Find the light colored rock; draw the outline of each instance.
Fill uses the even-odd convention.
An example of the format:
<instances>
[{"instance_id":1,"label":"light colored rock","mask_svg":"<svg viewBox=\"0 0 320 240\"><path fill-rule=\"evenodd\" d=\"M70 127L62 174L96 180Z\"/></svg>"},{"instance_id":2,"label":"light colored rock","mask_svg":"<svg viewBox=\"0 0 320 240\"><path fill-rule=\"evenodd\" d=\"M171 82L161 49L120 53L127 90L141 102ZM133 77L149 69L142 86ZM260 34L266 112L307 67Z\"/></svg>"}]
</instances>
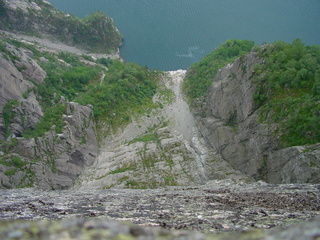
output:
<instances>
[{"instance_id":1,"label":"light colored rock","mask_svg":"<svg viewBox=\"0 0 320 240\"><path fill-rule=\"evenodd\" d=\"M16 0L4 0L4 2L8 8L12 9L13 10L21 9L23 11L27 13L29 8L30 9L37 10L37 11L41 10L41 7L34 1Z\"/></svg>"},{"instance_id":2,"label":"light colored rock","mask_svg":"<svg viewBox=\"0 0 320 240\"><path fill-rule=\"evenodd\" d=\"M271 153L268 157L267 163L268 175L268 180L272 183L293 183L291 182L300 183L320 183L320 144L309 146L300 146L287 148L276 151Z\"/></svg>"},{"instance_id":3,"label":"light colored rock","mask_svg":"<svg viewBox=\"0 0 320 240\"><path fill-rule=\"evenodd\" d=\"M162 108L154 110L146 116L138 117L131 123L116 133L106 138L104 143L101 144L101 151L95 163L89 168L84 173L79 179L76 188L84 189L121 188L152 188L161 187L169 185L192 185L204 183L209 179L222 179L226 178L243 179L248 179L238 171L235 171L229 164L219 157L216 153L206 146L205 142L198 133L193 116L187 104L183 98L180 87L185 73L184 69L167 73L161 85L173 90L174 96L172 102L168 102L162 101ZM153 100L156 102L161 101L161 96L156 95Z\"/></svg>"}]
</instances>

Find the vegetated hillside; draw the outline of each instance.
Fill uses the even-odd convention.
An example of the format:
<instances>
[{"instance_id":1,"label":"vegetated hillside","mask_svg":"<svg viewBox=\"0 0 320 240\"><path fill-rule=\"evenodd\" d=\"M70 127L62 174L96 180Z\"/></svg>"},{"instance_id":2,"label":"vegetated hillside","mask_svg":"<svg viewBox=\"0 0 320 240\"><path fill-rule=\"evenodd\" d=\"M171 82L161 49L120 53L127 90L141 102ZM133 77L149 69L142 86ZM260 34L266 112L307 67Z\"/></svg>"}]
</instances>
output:
<instances>
[{"instance_id":1,"label":"vegetated hillside","mask_svg":"<svg viewBox=\"0 0 320 240\"><path fill-rule=\"evenodd\" d=\"M266 61L262 64L256 67L255 78L257 88L254 99L258 107L261 107L261 120L268 122L279 124L278 134L281 134L281 146L291 146L320 143L320 46L306 46L299 40L295 40L290 44L282 42L277 42L260 50L259 55Z\"/></svg>"},{"instance_id":2,"label":"vegetated hillside","mask_svg":"<svg viewBox=\"0 0 320 240\"><path fill-rule=\"evenodd\" d=\"M135 64L106 59L94 59L89 56L78 56L66 52L54 53L46 52L39 49L34 45L3 37L0 41L0 59L1 63L0 76L1 83L0 110L1 114L0 125L1 146L0 167L0 181L2 187L22 187L35 185L48 189L66 188L72 186L75 180L84 169L93 163L98 152L98 146L96 133L108 133L120 126L129 122L132 116L151 107L152 98L156 91L160 74Z\"/></svg>"},{"instance_id":3,"label":"vegetated hillside","mask_svg":"<svg viewBox=\"0 0 320 240\"><path fill-rule=\"evenodd\" d=\"M3 30L16 32L34 36L54 39L70 45L83 48L92 52L103 53L116 53L122 41L121 36L118 30L115 26L112 19L106 16L101 12L97 12L83 19L64 13L51 6L48 2L41 0L18 0L12 1L4 0L0 0L0 29Z\"/></svg>"},{"instance_id":4,"label":"vegetated hillside","mask_svg":"<svg viewBox=\"0 0 320 240\"><path fill-rule=\"evenodd\" d=\"M189 100L190 103L192 103L198 98L202 97L206 95L209 87L212 83L212 80L215 76L219 70L221 68L232 62L237 58L241 56L250 52L254 45L254 41L240 40L228 40L216 49L211 53L205 57L199 62L193 64L188 71L186 78L183 84L184 91Z\"/></svg>"},{"instance_id":5,"label":"vegetated hillside","mask_svg":"<svg viewBox=\"0 0 320 240\"><path fill-rule=\"evenodd\" d=\"M229 41L198 63L193 65L187 75L184 85L185 93L192 103L196 103L193 108L198 120L200 130L214 149L234 167L253 177L277 183L282 182L319 182L320 152L319 145L310 145L320 143L319 126L320 121L319 106L319 69L320 65L319 56L319 46L305 46L300 40L296 40L291 43L278 42L254 48L249 54L243 54L254 46L251 42L237 41ZM227 65L218 71L220 64ZM236 60L231 58L238 56ZM231 64L228 60L234 60Z\"/></svg>"}]
</instances>

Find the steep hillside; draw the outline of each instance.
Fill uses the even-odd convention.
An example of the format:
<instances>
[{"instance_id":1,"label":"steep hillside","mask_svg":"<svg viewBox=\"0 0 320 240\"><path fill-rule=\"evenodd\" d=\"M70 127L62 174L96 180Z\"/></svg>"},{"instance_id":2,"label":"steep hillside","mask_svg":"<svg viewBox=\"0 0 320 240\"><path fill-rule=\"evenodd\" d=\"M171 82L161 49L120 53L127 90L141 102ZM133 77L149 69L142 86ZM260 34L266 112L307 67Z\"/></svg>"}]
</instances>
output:
<instances>
[{"instance_id":1,"label":"steep hillside","mask_svg":"<svg viewBox=\"0 0 320 240\"><path fill-rule=\"evenodd\" d=\"M106 53L113 53L117 52L122 40L119 31L114 25L112 19L99 12L93 14L83 19L78 18L62 12L52 7L47 1L37 0L17 0L13 1L9 0L0 0L0 29L12 32L21 33L32 36L57 40L72 46L76 46L91 51L89 52Z\"/></svg>"},{"instance_id":2,"label":"steep hillside","mask_svg":"<svg viewBox=\"0 0 320 240\"><path fill-rule=\"evenodd\" d=\"M244 42L229 42L201 62L193 66L189 72L185 83L187 96L191 99L199 130L209 144L232 166L253 177L275 183L306 182L318 183L320 179L319 170L320 165L318 125L320 121L319 113L318 73L320 64L319 57L319 47L307 47L297 40L291 44L277 43L256 48L250 53L244 56L238 49ZM240 57L215 73L208 73L210 66L217 64L216 57L221 52L236 52ZM211 85L202 92L202 97L195 96L189 91L197 82L192 79L207 83L211 81ZM228 62L228 56L223 58Z\"/></svg>"},{"instance_id":3,"label":"steep hillside","mask_svg":"<svg viewBox=\"0 0 320 240\"><path fill-rule=\"evenodd\" d=\"M141 115L134 117L130 123L107 137L101 142L101 151L96 162L79 178L76 188L89 189L130 188L147 189L167 186L203 184L211 179L236 179L240 181L250 181L250 179L234 169L207 146L198 131L188 105L182 97L181 84L185 75L184 69L163 74L156 93L153 98L153 108Z\"/></svg>"}]
</instances>

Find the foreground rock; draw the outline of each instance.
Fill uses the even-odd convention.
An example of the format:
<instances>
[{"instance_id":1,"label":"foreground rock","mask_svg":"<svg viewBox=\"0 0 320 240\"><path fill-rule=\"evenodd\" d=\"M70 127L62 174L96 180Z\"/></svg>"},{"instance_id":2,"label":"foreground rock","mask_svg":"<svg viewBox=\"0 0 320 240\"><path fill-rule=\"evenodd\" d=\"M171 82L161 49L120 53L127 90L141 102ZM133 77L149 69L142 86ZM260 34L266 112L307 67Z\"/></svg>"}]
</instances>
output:
<instances>
[{"instance_id":1,"label":"foreground rock","mask_svg":"<svg viewBox=\"0 0 320 240\"><path fill-rule=\"evenodd\" d=\"M115 240L124 239L128 240L139 239L149 240L156 239L213 240L236 240L240 239L261 240L302 240L316 240L320 233L320 219L315 219L310 222L294 225L284 229L277 229L270 231L254 230L245 232L237 233L209 234L203 234L198 232L178 231L170 231L158 228L154 228L123 224L112 221L102 218L96 219L72 219L61 221L50 222L46 221L10 223L4 222L0 223L0 236L2 240L11 239L22 239L26 240L31 239L67 239L94 240L111 239Z\"/></svg>"},{"instance_id":2,"label":"foreground rock","mask_svg":"<svg viewBox=\"0 0 320 240\"><path fill-rule=\"evenodd\" d=\"M149 226L160 226L167 229L199 230L206 232L214 232L237 231L257 229L268 229L307 220L320 215L320 194L318 185L273 185L261 183L250 184L238 183L231 181L215 181L201 187L179 187L151 190L129 190L69 191L44 192L33 189L6 190L0 191L0 219L7 220L22 219L26 220L47 219L58 219L68 217L94 217L103 216L114 220L131 222L137 224Z\"/></svg>"}]
</instances>

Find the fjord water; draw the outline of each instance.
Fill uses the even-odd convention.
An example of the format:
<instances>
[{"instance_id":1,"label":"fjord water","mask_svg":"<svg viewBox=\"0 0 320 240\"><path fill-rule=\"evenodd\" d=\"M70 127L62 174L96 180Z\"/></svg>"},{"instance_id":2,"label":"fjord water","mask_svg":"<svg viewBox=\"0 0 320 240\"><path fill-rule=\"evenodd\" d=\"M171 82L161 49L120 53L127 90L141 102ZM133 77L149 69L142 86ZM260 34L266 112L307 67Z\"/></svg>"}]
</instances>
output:
<instances>
[{"instance_id":1,"label":"fjord water","mask_svg":"<svg viewBox=\"0 0 320 240\"><path fill-rule=\"evenodd\" d=\"M78 16L83 17L95 11L100 10L113 18L124 38L124 44L121 49L121 56L127 61L135 62L156 69L165 70L184 69L207 54L227 39L244 39L253 40L259 43L277 41L275 40L291 41L296 38L301 38L306 44L320 44L320 0L196 0L49 0L55 7Z\"/></svg>"}]
</instances>

